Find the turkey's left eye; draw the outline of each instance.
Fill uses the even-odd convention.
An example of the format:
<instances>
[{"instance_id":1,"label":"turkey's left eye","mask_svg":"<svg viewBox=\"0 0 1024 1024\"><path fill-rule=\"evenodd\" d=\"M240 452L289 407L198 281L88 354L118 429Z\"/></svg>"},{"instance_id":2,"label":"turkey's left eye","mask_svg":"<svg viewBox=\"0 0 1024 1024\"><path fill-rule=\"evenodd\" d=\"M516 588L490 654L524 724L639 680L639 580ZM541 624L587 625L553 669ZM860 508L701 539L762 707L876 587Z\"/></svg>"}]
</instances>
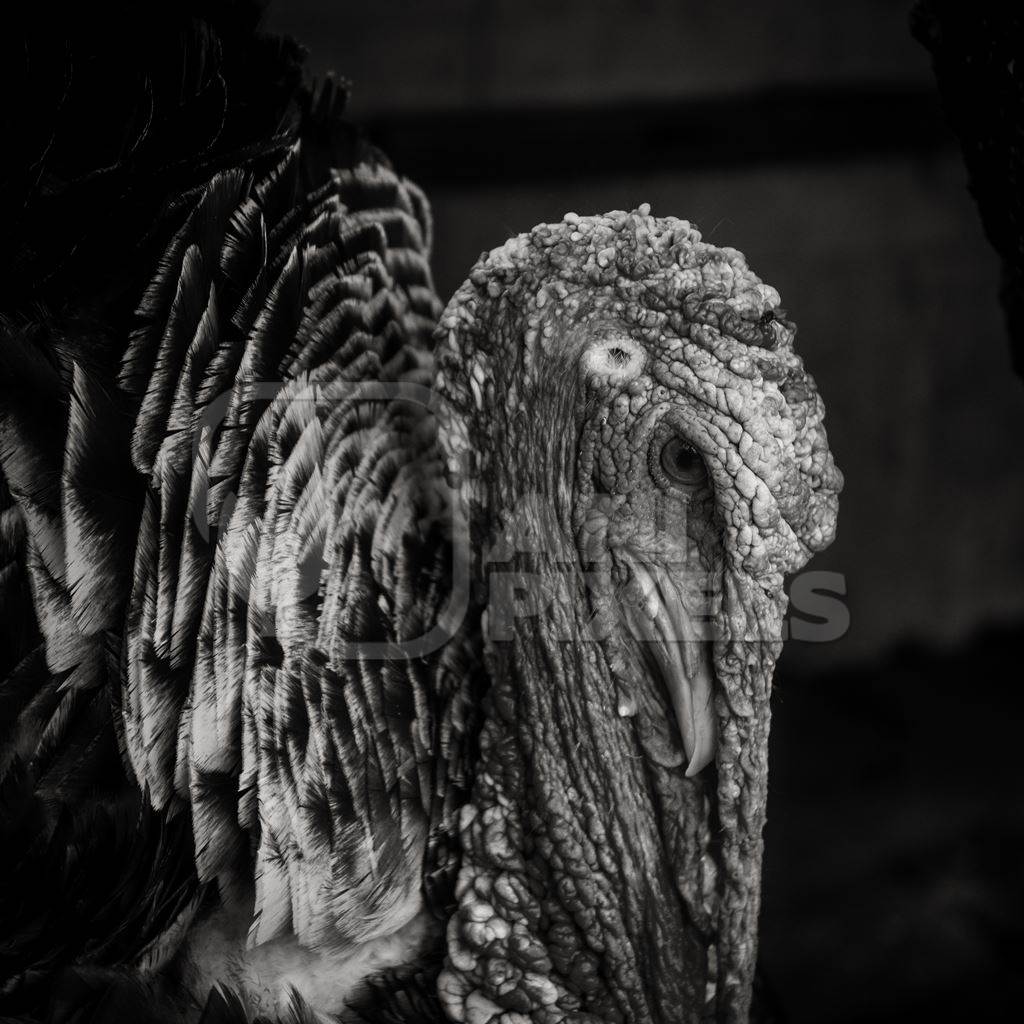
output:
<instances>
[{"instance_id":1,"label":"turkey's left eye","mask_svg":"<svg viewBox=\"0 0 1024 1024\"><path fill-rule=\"evenodd\" d=\"M660 457L661 467L667 477L673 482L684 486L693 487L700 485L706 477L706 468L700 455L689 445L677 436L667 441L661 450Z\"/></svg>"}]
</instances>

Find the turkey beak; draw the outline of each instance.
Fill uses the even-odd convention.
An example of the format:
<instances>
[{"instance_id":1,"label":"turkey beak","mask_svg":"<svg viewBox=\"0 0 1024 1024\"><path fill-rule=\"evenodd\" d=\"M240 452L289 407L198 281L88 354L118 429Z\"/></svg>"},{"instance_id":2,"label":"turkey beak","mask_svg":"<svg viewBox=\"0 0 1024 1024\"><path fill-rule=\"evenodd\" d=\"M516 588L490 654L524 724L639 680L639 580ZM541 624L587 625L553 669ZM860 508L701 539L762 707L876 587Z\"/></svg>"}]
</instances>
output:
<instances>
[{"instance_id":1,"label":"turkey beak","mask_svg":"<svg viewBox=\"0 0 1024 1024\"><path fill-rule=\"evenodd\" d=\"M699 615L693 615L667 573L658 567L633 564L634 577L642 596L641 607L629 616L638 640L642 641L645 653L664 683L675 717L688 763L686 777L693 777L711 762L715 756L717 734L713 695L712 647L706 623Z\"/></svg>"}]
</instances>

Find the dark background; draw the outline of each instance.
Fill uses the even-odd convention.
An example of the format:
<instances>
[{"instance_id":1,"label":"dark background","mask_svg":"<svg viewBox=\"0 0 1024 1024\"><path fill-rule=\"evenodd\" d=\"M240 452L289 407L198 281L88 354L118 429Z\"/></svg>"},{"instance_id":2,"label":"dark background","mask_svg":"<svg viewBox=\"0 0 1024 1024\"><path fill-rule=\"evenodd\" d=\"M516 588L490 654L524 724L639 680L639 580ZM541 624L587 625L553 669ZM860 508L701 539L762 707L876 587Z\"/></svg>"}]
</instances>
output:
<instances>
[{"instance_id":1,"label":"dark background","mask_svg":"<svg viewBox=\"0 0 1024 1024\"><path fill-rule=\"evenodd\" d=\"M906 0L789 0L785 3L562 0L436 0L430 3L293 0L271 8L268 27L293 34L309 48L313 72L333 70L354 81L350 113L431 198L435 217L435 269L442 297L456 289L481 251L570 209L586 214L651 202L655 213L690 218L716 243L735 245L779 292L800 327L799 345L825 396L832 447L847 477L837 542L813 567L844 574L851 625L834 643L789 643L777 676L761 962L790 1022L977 1019L1021 1006L1024 817L1019 760L1024 708L1018 684L1024 617L1024 384L1013 375L997 291L999 262L984 238L956 142L942 115L927 52L910 36Z\"/></svg>"}]
</instances>

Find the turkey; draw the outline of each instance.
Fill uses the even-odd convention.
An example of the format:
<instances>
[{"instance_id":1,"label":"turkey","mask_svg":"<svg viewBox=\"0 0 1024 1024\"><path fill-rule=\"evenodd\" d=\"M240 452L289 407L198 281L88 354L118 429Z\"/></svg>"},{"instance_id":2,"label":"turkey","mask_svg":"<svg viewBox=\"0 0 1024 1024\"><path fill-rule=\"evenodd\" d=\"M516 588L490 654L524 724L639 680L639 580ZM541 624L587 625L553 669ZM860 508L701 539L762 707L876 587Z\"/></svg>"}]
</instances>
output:
<instances>
[{"instance_id":1,"label":"turkey","mask_svg":"<svg viewBox=\"0 0 1024 1024\"><path fill-rule=\"evenodd\" d=\"M827 446L821 398L793 348L794 326L739 251L710 245L690 223L640 208L540 225L485 253L445 307L431 283L429 203L344 116L344 87L303 82L299 47L259 32L257 6L231 1L139 12L129 4L44 14L20 27L6 60L24 98L7 130L16 152L5 171L0 420L2 587L0 988L5 1016L21 1021L452 1021L474 1024L747 1020L754 980L771 677L784 634L784 580L833 539L841 478Z\"/></svg>"}]
</instances>

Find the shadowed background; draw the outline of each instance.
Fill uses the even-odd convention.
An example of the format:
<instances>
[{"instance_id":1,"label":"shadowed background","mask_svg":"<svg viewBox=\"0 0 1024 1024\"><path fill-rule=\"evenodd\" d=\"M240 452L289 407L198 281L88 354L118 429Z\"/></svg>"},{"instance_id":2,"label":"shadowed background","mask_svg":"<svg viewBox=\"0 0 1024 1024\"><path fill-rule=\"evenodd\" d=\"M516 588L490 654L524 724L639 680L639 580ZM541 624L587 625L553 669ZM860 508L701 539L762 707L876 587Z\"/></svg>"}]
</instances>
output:
<instances>
[{"instance_id":1,"label":"shadowed background","mask_svg":"<svg viewBox=\"0 0 1024 1024\"><path fill-rule=\"evenodd\" d=\"M844 575L851 628L830 643L789 643L778 674L761 958L788 1021L896 1021L918 1012L940 1021L1006 1011L1024 996L1021 978L1024 822L1016 741L1024 716L1017 648L1024 631L1024 445L1020 444L1024 386L1013 374L998 292L998 261L983 235L955 138L944 122L927 52L909 35L909 3L886 0L794 0L756 7L747 3L443 0L415 5L392 0L363 4L294 0L271 8L267 27L292 34L308 47L313 72L333 70L354 82L349 110L398 167L426 188L434 208L437 289L447 298L482 250L569 210L590 213L651 203L655 213L691 218L709 240L742 249L800 326L799 346L826 399L830 440L846 478L837 543L811 566Z\"/></svg>"}]
</instances>

